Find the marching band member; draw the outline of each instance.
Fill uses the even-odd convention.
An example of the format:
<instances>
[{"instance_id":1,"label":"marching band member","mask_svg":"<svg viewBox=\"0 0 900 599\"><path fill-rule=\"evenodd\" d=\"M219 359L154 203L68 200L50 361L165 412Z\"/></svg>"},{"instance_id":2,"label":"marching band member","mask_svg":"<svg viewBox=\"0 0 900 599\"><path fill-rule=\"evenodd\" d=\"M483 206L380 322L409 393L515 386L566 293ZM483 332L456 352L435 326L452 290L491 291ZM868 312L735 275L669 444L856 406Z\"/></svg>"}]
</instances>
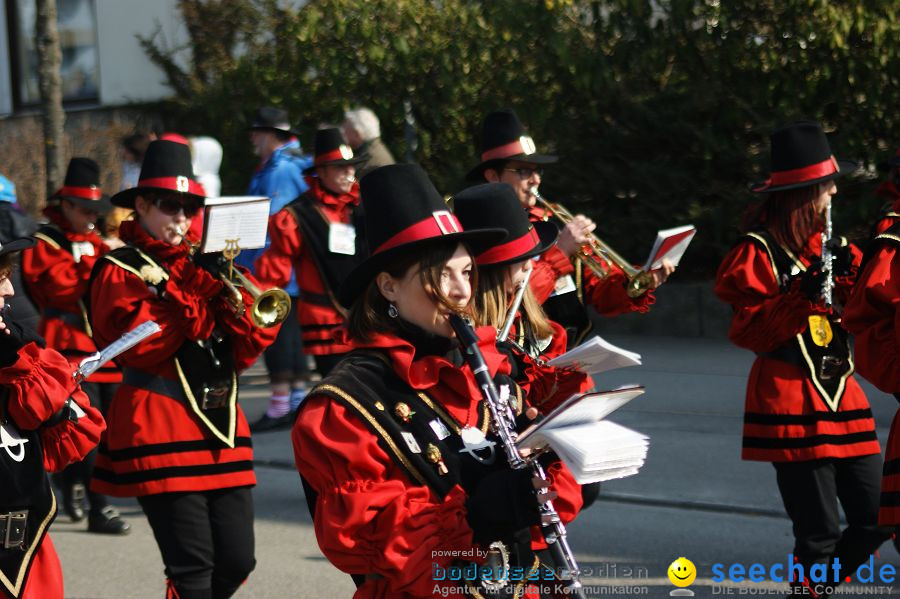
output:
<instances>
[{"instance_id":1,"label":"marching band member","mask_svg":"<svg viewBox=\"0 0 900 599\"><path fill-rule=\"evenodd\" d=\"M292 432L297 468L317 494L314 522L318 543L325 556L339 569L354 574L359 586L355 598L457 596L460 583L435 577L434 564L443 569L454 563L453 552L472 555L478 549L490 550L490 557L528 571L539 566L530 549L528 528L538 523L538 503L531 474L510 469L489 428L488 410L471 369L465 365L447 315L468 309L476 267L469 249L502 237L503 231L464 231L419 166L401 164L377 168L362 181L362 201L371 255L346 278L338 299L349 308L347 342L354 350L309 394ZM495 329L483 326L477 330L490 375L501 378L510 369L505 357L495 350ZM523 582L510 582L519 592L531 597ZM516 393L507 377L506 391Z\"/></svg>"},{"instance_id":2,"label":"marching band member","mask_svg":"<svg viewBox=\"0 0 900 599\"><path fill-rule=\"evenodd\" d=\"M476 257L478 280L473 300L476 324L492 326L499 331L505 326L517 292L535 263L534 259L554 246L559 232L555 224L542 221L531 223L511 187L500 182L474 186L454 196L454 211L464 230L502 228L508 231L507 239L487 249ZM575 393L589 390L593 385L589 377L581 372L547 366L544 362L564 353L566 345L566 332L560 325L549 320L536 300L530 287L526 287L522 301L509 334L509 341L501 342L500 347L508 351L515 371L514 378L526 390L529 403L545 413Z\"/></svg>"},{"instance_id":3,"label":"marching band member","mask_svg":"<svg viewBox=\"0 0 900 599\"><path fill-rule=\"evenodd\" d=\"M62 570L52 542L47 532L56 515L57 505L46 472L57 472L73 461L81 459L96 446L105 427L101 414L77 386L73 376L74 367L65 357L51 349L44 349L42 340L15 322L6 320L0 315L0 449L0 479L3 483L0 487L0 596L15 599L62 599L64 595ZM13 253L33 246L35 242L31 237L12 241L0 247L0 312L14 292L10 278Z\"/></svg>"},{"instance_id":4,"label":"marching band member","mask_svg":"<svg viewBox=\"0 0 900 599\"><path fill-rule=\"evenodd\" d=\"M41 312L40 333L50 347L58 351L76 364L97 350L87 318L85 303L91 270L98 259L109 251L95 227L98 218L111 210L110 198L103 194L99 185L99 165L90 158L76 157L70 160L62 188L51 197L44 213L50 222L36 231L37 246L22 256L22 273L27 292ZM92 451L82 461L72 464L56 477L63 493L63 508L75 523L85 517L83 503L86 498L89 505L88 532L115 534L127 534L131 527L101 493L88 491L97 451ZM121 373L112 361L92 375L81 385L93 405L105 414L121 379Z\"/></svg>"},{"instance_id":5,"label":"marching band member","mask_svg":"<svg viewBox=\"0 0 900 599\"><path fill-rule=\"evenodd\" d=\"M596 224L582 214L576 216L561 229L556 246L545 252L535 264L530 284L537 300L552 320L566 328L568 348L576 346L588 336L592 328L587 306L593 306L602 317L634 312L647 312L655 299L651 290L635 298L627 295L625 273L617 266L601 259L610 274L600 279L579 256L582 247L589 244ZM505 109L488 114L483 124L481 162L467 173L467 179L473 182L503 182L512 187L532 222L549 220L552 215L546 208L537 205L535 192L542 180L542 166L557 162L557 156L537 154L533 139L526 135L522 125L514 111ZM675 269L667 261L663 267L652 272L652 290L662 284Z\"/></svg>"},{"instance_id":6,"label":"marching band member","mask_svg":"<svg viewBox=\"0 0 900 599\"><path fill-rule=\"evenodd\" d=\"M826 277L821 264L823 215L837 189L833 180L854 169L852 163L836 162L820 124L804 120L777 130L771 137L771 178L752 189L768 196L745 214L745 235L719 265L715 288L716 295L735 309L730 331L731 341L758 354L748 379L743 432L743 459L772 462L785 508L793 523L795 542L794 552L807 573L813 564L826 564L839 558L842 572L852 573L887 537L877 526L880 450L868 401L854 378L849 346L837 312L821 301ZM834 249L834 295L836 303L846 301L860 257L857 248L845 246ZM849 526L841 532L838 499L842 506ZM803 581L793 581L797 592Z\"/></svg>"},{"instance_id":7,"label":"marching band member","mask_svg":"<svg viewBox=\"0 0 900 599\"><path fill-rule=\"evenodd\" d=\"M855 336L856 367L859 373L883 391L893 394L900 402L900 220L875 237L869 256L857 280L843 315L843 326ZM881 488L881 506L879 512L879 525L893 527L900 526L900 416L899 411L893 421L887 444Z\"/></svg>"},{"instance_id":8,"label":"marching band member","mask_svg":"<svg viewBox=\"0 0 900 599\"><path fill-rule=\"evenodd\" d=\"M127 245L104 256L96 265L90 290L90 317L98 343L105 344L147 319L158 322L162 332L119 357L124 379L109 410L109 435L100 451L91 487L114 496L136 496L149 521L166 567L168 598L229 598L255 567L251 486L255 484L249 428L237 400L237 373L252 364L277 333L277 328L256 328L250 317L251 296L242 290L243 307L223 291L223 280L193 262L184 235L205 201L202 190L192 174L189 147L172 141L160 140L150 143L137 186L114 195L113 204L135 209L135 220L122 222L119 233Z\"/></svg>"}]
</instances>

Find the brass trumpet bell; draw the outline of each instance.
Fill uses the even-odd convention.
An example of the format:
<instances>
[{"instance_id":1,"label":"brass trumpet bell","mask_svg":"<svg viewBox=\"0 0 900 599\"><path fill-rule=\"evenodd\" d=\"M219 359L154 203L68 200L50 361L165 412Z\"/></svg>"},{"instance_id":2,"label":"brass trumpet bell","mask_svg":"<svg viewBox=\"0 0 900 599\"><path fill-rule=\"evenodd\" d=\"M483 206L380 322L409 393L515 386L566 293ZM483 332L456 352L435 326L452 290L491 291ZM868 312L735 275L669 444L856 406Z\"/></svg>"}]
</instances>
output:
<instances>
[{"instance_id":1,"label":"brass trumpet bell","mask_svg":"<svg viewBox=\"0 0 900 599\"><path fill-rule=\"evenodd\" d=\"M652 288L653 280L651 273L635 268L604 241L592 234L589 242L580 248L579 257L599 278L603 279L609 275L609 268L605 262L614 264L622 270L626 277L626 292L629 298L639 297ZM574 217L567 209L560 204L550 202L540 194L537 187L532 187L531 192L535 199L557 219L565 225L572 221Z\"/></svg>"},{"instance_id":2,"label":"brass trumpet bell","mask_svg":"<svg viewBox=\"0 0 900 599\"><path fill-rule=\"evenodd\" d=\"M253 303L250 308L252 321L258 328L268 328L278 325L286 319L291 309L291 298L284 290L276 287L263 292L238 270L234 269L230 277L225 271L219 274L232 296L231 302L233 307L241 306L239 315L243 313L244 308L242 295L239 287L246 289L254 299Z\"/></svg>"}]
</instances>

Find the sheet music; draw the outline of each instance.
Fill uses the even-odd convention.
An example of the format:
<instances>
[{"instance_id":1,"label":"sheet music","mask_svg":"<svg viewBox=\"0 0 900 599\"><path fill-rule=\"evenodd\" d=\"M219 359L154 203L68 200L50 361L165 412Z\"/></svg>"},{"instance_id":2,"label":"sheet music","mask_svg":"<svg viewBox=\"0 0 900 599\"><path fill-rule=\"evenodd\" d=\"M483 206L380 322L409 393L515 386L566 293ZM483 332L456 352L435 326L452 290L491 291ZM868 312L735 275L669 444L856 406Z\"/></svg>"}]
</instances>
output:
<instances>
[{"instance_id":1,"label":"sheet music","mask_svg":"<svg viewBox=\"0 0 900 599\"><path fill-rule=\"evenodd\" d=\"M79 366L75 374L76 378L86 379L108 361L131 348L148 337L160 331L159 325L153 321L146 321L126 333L102 350L84 359Z\"/></svg>"},{"instance_id":2,"label":"sheet music","mask_svg":"<svg viewBox=\"0 0 900 599\"><path fill-rule=\"evenodd\" d=\"M201 248L202 254L223 251L228 247L228 240L238 240L237 245L242 249L250 249L261 248L265 246L269 214L270 198L260 197L227 197L221 198L209 199L205 208L204 233Z\"/></svg>"},{"instance_id":3,"label":"sheet music","mask_svg":"<svg viewBox=\"0 0 900 599\"><path fill-rule=\"evenodd\" d=\"M641 364L641 355L618 347L597 335L580 345L549 361L548 365L556 367L571 367L589 374L595 374L613 369Z\"/></svg>"}]
</instances>

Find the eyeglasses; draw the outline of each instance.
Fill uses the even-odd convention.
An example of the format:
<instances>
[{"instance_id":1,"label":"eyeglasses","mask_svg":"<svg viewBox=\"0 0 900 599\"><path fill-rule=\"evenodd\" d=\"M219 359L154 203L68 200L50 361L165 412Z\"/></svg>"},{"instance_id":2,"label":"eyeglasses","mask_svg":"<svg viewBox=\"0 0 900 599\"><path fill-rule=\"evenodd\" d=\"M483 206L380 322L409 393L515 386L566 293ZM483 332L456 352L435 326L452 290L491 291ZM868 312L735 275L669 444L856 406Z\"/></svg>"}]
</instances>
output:
<instances>
[{"instance_id":1,"label":"eyeglasses","mask_svg":"<svg viewBox=\"0 0 900 599\"><path fill-rule=\"evenodd\" d=\"M542 177L543 173L543 168L522 168L504 168L505 171L513 172L517 173L520 179L525 180L531 178L535 173L538 177Z\"/></svg>"},{"instance_id":2,"label":"eyeglasses","mask_svg":"<svg viewBox=\"0 0 900 599\"><path fill-rule=\"evenodd\" d=\"M153 203L160 211L169 216L176 216L182 210L186 218L191 218L197 214L202 206L197 202L188 200L183 202L179 199L171 197L158 197L153 200Z\"/></svg>"}]
</instances>

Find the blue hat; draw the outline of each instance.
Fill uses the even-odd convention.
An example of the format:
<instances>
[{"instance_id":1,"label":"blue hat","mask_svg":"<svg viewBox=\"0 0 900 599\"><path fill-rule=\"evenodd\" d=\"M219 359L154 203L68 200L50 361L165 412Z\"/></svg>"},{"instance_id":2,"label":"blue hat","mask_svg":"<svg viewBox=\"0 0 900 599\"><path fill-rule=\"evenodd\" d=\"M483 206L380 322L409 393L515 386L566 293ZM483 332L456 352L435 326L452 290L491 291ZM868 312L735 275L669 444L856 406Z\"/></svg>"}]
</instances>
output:
<instances>
[{"instance_id":1,"label":"blue hat","mask_svg":"<svg viewBox=\"0 0 900 599\"><path fill-rule=\"evenodd\" d=\"M17 199L15 188L15 184L0 173L0 201L12 203L16 203Z\"/></svg>"}]
</instances>

